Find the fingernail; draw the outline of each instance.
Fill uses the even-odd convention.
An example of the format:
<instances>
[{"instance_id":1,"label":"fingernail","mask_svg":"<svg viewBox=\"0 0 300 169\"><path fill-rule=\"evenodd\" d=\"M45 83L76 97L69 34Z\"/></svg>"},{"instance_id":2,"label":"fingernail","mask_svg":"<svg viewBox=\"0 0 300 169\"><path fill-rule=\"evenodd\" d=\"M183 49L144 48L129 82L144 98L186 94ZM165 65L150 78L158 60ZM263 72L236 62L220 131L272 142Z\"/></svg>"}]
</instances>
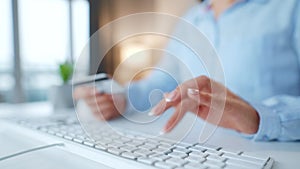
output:
<instances>
[{"instance_id":1,"label":"fingernail","mask_svg":"<svg viewBox=\"0 0 300 169\"><path fill-rule=\"evenodd\" d=\"M200 91L197 89L188 88L188 94L195 95L199 95Z\"/></svg>"},{"instance_id":2,"label":"fingernail","mask_svg":"<svg viewBox=\"0 0 300 169\"><path fill-rule=\"evenodd\" d=\"M155 115L153 111L151 111L147 114L150 116L154 116Z\"/></svg>"},{"instance_id":3,"label":"fingernail","mask_svg":"<svg viewBox=\"0 0 300 169\"><path fill-rule=\"evenodd\" d=\"M170 102L174 100L177 94L177 92L175 91L172 92L168 94L165 94L165 100L166 102Z\"/></svg>"},{"instance_id":4,"label":"fingernail","mask_svg":"<svg viewBox=\"0 0 300 169\"><path fill-rule=\"evenodd\" d=\"M163 130L159 132L159 135L165 135L167 133Z\"/></svg>"}]
</instances>

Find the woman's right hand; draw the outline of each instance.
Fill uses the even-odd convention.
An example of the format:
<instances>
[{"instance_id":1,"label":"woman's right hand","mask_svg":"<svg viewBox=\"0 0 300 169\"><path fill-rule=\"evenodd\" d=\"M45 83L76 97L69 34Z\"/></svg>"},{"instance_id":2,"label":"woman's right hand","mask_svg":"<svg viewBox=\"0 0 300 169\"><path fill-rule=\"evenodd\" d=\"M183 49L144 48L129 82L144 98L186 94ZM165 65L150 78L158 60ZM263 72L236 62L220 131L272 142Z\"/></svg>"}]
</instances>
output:
<instances>
[{"instance_id":1,"label":"woman's right hand","mask_svg":"<svg viewBox=\"0 0 300 169\"><path fill-rule=\"evenodd\" d=\"M93 113L98 119L103 120L110 120L118 117L125 111L126 105L126 98L124 94L116 94L98 93L95 89L94 87L80 86L75 89L73 96L74 96L75 100L78 100L83 99L87 104L90 108Z\"/></svg>"}]
</instances>

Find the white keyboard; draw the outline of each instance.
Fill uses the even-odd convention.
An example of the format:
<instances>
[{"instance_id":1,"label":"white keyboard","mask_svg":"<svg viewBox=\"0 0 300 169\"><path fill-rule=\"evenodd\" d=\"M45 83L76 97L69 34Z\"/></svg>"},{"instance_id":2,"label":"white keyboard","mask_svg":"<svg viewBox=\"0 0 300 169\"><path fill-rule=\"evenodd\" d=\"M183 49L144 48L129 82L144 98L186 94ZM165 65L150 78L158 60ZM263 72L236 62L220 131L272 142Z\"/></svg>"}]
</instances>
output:
<instances>
[{"instance_id":1,"label":"white keyboard","mask_svg":"<svg viewBox=\"0 0 300 169\"><path fill-rule=\"evenodd\" d=\"M216 146L208 145L204 145L197 143L193 144L181 143L176 143L169 140L143 137L143 136L125 132L121 134L112 130L104 129L97 130L97 136L97 140L89 138L82 129L79 123L74 119L30 120L22 120L14 119L12 121L26 127L53 135L95 149L125 158L131 160L158 168L169 169L268 169L272 168L273 160L269 157L255 155L240 151L232 150Z\"/></svg>"}]
</instances>

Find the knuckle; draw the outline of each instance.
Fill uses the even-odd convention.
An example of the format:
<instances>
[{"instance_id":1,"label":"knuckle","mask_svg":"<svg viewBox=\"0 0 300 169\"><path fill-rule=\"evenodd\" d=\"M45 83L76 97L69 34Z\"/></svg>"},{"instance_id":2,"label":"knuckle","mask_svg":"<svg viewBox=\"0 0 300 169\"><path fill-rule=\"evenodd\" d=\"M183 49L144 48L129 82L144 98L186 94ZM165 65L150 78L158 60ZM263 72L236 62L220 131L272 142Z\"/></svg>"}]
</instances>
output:
<instances>
[{"instance_id":1,"label":"knuckle","mask_svg":"<svg viewBox=\"0 0 300 169\"><path fill-rule=\"evenodd\" d=\"M201 93L200 100L204 101L205 102L209 102L210 100L210 95L206 93Z\"/></svg>"},{"instance_id":2,"label":"knuckle","mask_svg":"<svg viewBox=\"0 0 300 169\"><path fill-rule=\"evenodd\" d=\"M209 83L210 82L210 78L204 75L202 75L197 79L200 79L198 80L202 82Z\"/></svg>"}]
</instances>

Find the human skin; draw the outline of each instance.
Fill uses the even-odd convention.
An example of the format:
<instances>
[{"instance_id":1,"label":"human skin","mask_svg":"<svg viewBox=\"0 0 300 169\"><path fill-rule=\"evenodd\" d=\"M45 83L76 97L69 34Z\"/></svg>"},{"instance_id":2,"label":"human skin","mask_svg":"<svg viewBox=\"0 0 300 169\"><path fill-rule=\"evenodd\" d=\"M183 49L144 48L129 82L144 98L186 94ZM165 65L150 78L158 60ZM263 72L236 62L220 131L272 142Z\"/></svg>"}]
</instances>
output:
<instances>
[{"instance_id":1,"label":"human skin","mask_svg":"<svg viewBox=\"0 0 300 169\"><path fill-rule=\"evenodd\" d=\"M91 110L94 114L96 116L100 119L103 120L110 120L118 117L123 113L124 113L126 105L126 99L125 95L122 94L114 95L114 97L110 94L98 93L91 87L77 87L74 92L74 97L76 100L83 99L89 106ZM212 4L211 9L214 11L216 20L226 9L227 9L237 0L212 0L211 2Z\"/></svg>"},{"instance_id":2,"label":"human skin","mask_svg":"<svg viewBox=\"0 0 300 169\"><path fill-rule=\"evenodd\" d=\"M187 112L191 112L195 114L202 119L214 124L222 127L232 129L244 133L249 134L253 134L257 132L259 124L259 116L256 110L248 103L221 84L205 76L200 76L198 77L187 81L183 83L170 93L165 94L165 98L160 101L152 110L148 115L158 116L164 113L168 108L174 107L175 109L174 113L166 124L161 132L166 133L170 132L179 122ZM208 117L209 113L215 113L216 116L221 116L220 121L211 121ZM225 91L225 97L219 97L223 96L213 91L211 86L214 86L214 91ZM225 103L224 110L216 110L219 108L214 105L223 104L221 103ZM213 99L216 101L216 104L211 104Z\"/></svg>"},{"instance_id":3,"label":"human skin","mask_svg":"<svg viewBox=\"0 0 300 169\"><path fill-rule=\"evenodd\" d=\"M97 118L101 120L111 120L118 117L125 111L126 105L126 99L124 94L114 94L100 93L93 87L82 86L76 88L73 94L75 100L83 99L86 102L90 109Z\"/></svg>"}]
</instances>

